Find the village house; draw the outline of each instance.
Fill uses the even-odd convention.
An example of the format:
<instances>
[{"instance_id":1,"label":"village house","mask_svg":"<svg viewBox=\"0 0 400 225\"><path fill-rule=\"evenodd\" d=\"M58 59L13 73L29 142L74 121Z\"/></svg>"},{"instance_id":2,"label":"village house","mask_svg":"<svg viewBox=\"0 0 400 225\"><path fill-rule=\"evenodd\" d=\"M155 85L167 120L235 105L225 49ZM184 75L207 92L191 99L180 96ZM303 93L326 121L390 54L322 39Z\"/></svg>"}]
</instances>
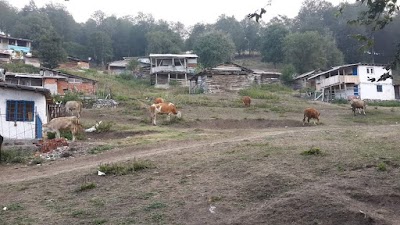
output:
<instances>
[{"instance_id":1,"label":"village house","mask_svg":"<svg viewBox=\"0 0 400 225\"><path fill-rule=\"evenodd\" d=\"M67 92L80 92L86 94L94 94L96 90L96 85L97 81L90 79L58 71L45 68L41 68L40 73L38 74L33 74L17 73L7 72L5 76L5 82L11 84L21 85L34 87L38 88L42 87L50 90L51 94L63 95Z\"/></svg>"},{"instance_id":2,"label":"village house","mask_svg":"<svg viewBox=\"0 0 400 225\"><path fill-rule=\"evenodd\" d=\"M204 70L201 72L190 78L190 82L189 93L217 93L231 91L238 91L244 88L250 87L255 84L266 84L270 83L279 82L280 74L279 72L255 70L250 69L231 62L220 64L213 68Z\"/></svg>"},{"instance_id":3,"label":"village house","mask_svg":"<svg viewBox=\"0 0 400 225\"><path fill-rule=\"evenodd\" d=\"M157 87L167 87L173 82L183 86L189 86L189 78L195 74L195 70L197 66L197 60L198 56L194 54L149 54L151 66L150 73L151 79L151 83Z\"/></svg>"},{"instance_id":4,"label":"village house","mask_svg":"<svg viewBox=\"0 0 400 225\"><path fill-rule=\"evenodd\" d=\"M6 138L11 139L38 139L42 138L42 123L48 123L48 115L47 104L52 102L51 94L49 90L41 87L34 87L12 84L8 84L0 81L0 134Z\"/></svg>"},{"instance_id":5,"label":"village house","mask_svg":"<svg viewBox=\"0 0 400 225\"><path fill-rule=\"evenodd\" d=\"M17 38L11 37L7 35L1 34L0 35L0 51L10 53L12 57L12 59L23 59L25 55L31 56L31 49L32 41L27 39Z\"/></svg>"},{"instance_id":6,"label":"village house","mask_svg":"<svg viewBox=\"0 0 400 225\"><path fill-rule=\"evenodd\" d=\"M113 75L117 75L130 72L127 67L128 67L130 61L133 60L137 60L139 64L139 71L140 71L144 73L149 72L148 69L150 66L150 59L147 57L123 57L123 60L114 61L109 63L107 67L107 70L109 74Z\"/></svg>"},{"instance_id":7,"label":"village house","mask_svg":"<svg viewBox=\"0 0 400 225\"><path fill-rule=\"evenodd\" d=\"M58 68L63 69L90 69L89 60L85 60L70 56L67 57L67 62L61 63Z\"/></svg>"},{"instance_id":8,"label":"village house","mask_svg":"<svg viewBox=\"0 0 400 225\"><path fill-rule=\"evenodd\" d=\"M387 73L392 74L391 70L387 71L384 65L360 63L356 63L354 64L350 64L334 67L328 70L322 72L306 73L295 78L296 81L302 83L304 85L313 89L320 94L315 95L315 100L320 99L318 100L328 101L334 99L346 99L351 96L356 96L362 99L375 100L395 100L395 87L391 78L384 81L377 81L382 74ZM399 96L399 89L397 85L397 96ZM307 82L303 82L305 78ZM373 82L370 80L376 80Z\"/></svg>"}]
</instances>

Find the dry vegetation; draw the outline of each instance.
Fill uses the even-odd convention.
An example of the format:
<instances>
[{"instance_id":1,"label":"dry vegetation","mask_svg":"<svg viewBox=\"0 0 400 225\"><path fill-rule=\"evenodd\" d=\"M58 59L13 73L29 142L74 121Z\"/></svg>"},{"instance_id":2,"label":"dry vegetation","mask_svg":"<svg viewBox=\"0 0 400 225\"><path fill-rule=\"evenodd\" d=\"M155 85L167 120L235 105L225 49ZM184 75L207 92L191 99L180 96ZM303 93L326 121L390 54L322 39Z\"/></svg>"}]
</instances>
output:
<instances>
[{"instance_id":1,"label":"dry vegetation","mask_svg":"<svg viewBox=\"0 0 400 225\"><path fill-rule=\"evenodd\" d=\"M118 88L114 92L122 100L119 108L113 110L105 109L85 109L81 121L88 126L99 120L114 122L109 132L88 134L86 139L73 144L72 157L46 162L39 166L29 166L25 163L0 165L0 207L8 210L0 210L0 224L325 224L397 224L400 219L400 160L398 131L400 118L400 111L389 107L367 108L367 116L353 116L349 105L310 102L294 97L295 92L274 86L246 90L246 94L261 96L253 99L254 104L248 108L243 107L239 95L234 93L215 95L187 95L183 89L160 90L141 84L123 82L100 75L89 74L93 77ZM173 119L170 123L160 116L161 125L152 127L146 107L148 97L161 97L176 104L183 114L183 120ZM317 108L321 113L321 125L302 125L303 109L310 106ZM106 176L97 176L97 170L106 170Z\"/></svg>"}]
</instances>

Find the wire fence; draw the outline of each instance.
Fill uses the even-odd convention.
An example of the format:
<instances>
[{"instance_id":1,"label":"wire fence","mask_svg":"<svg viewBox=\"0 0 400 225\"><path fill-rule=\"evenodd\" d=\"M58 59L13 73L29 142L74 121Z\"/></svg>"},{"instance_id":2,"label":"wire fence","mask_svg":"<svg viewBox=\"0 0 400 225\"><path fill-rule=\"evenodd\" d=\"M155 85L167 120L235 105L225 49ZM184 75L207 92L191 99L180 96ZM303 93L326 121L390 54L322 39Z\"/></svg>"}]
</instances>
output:
<instances>
[{"instance_id":1,"label":"wire fence","mask_svg":"<svg viewBox=\"0 0 400 225\"><path fill-rule=\"evenodd\" d=\"M6 138L9 139L35 139L36 137L36 131L35 120L31 121L7 121L7 115L3 113L0 113L0 134Z\"/></svg>"}]
</instances>

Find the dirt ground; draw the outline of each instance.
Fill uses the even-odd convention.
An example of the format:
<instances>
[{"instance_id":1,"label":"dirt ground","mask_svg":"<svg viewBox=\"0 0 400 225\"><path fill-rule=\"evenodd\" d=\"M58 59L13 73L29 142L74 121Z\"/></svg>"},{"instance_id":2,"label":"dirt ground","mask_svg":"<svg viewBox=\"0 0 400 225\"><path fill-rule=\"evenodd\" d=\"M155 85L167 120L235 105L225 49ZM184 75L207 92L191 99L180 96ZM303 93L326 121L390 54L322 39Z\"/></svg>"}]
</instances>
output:
<instances>
[{"instance_id":1,"label":"dirt ground","mask_svg":"<svg viewBox=\"0 0 400 225\"><path fill-rule=\"evenodd\" d=\"M5 210L0 210L0 224L215 224L349 224L400 224L400 144L399 133L400 111L382 107L367 109L367 116L353 116L347 105L336 105L293 99L279 104L288 106L286 111L274 108L268 108L263 100L255 100L255 104L249 108L238 107L198 106L194 104L180 104L184 119L166 122L164 117L159 117L159 126L151 126L145 110L128 111L129 105L113 110L105 109L85 110L81 121L88 126L99 120L115 122L110 132L86 134L86 139L71 143L71 157L44 162L40 165L12 164L0 165L0 207ZM138 160L149 160L154 167L124 175L97 176L98 166L110 163L130 163ZM321 111L321 124L302 124L302 109L310 105ZM86 153L91 148L105 145L112 147L108 150L95 154ZM320 149L320 154L307 156L304 152L311 149ZM227 96L211 96L210 101L222 98L226 101ZM95 184L91 189L81 190L86 184Z\"/></svg>"}]
</instances>

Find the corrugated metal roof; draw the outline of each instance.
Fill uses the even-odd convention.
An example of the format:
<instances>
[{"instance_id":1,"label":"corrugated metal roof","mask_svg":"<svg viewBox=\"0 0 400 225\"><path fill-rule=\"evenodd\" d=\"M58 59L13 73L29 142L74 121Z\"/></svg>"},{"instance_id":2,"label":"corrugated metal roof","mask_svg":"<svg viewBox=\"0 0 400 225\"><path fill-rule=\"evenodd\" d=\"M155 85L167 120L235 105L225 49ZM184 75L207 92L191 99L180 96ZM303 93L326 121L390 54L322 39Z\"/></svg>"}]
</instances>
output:
<instances>
[{"instance_id":1,"label":"corrugated metal roof","mask_svg":"<svg viewBox=\"0 0 400 225\"><path fill-rule=\"evenodd\" d=\"M316 72L316 70L312 70L312 71L304 73L294 78L296 81L296 79L300 79L304 77L308 76Z\"/></svg>"},{"instance_id":2,"label":"corrugated metal roof","mask_svg":"<svg viewBox=\"0 0 400 225\"><path fill-rule=\"evenodd\" d=\"M121 60L117 61L114 61L110 63L109 62L109 66L116 67L126 67L128 65L129 61L125 60Z\"/></svg>"},{"instance_id":3,"label":"corrugated metal roof","mask_svg":"<svg viewBox=\"0 0 400 225\"><path fill-rule=\"evenodd\" d=\"M349 64L340 66L332 67L332 69L318 73L306 79L309 80L322 75L325 74L329 73L330 72L344 68L353 66L362 64L360 63L357 63L353 64Z\"/></svg>"},{"instance_id":4,"label":"corrugated metal roof","mask_svg":"<svg viewBox=\"0 0 400 225\"><path fill-rule=\"evenodd\" d=\"M40 88L36 87L28 86L13 84L6 83L0 82L0 88L4 88L20 90L24 90L28 91L37 92L42 94L46 96L46 98L51 98L51 93L49 89L44 88Z\"/></svg>"},{"instance_id":5,"label":"corrugated metal roof","mask_svg":"<svg viewBox=\"0 0 400 225\"><path fill-rule=\"evenodd\" d=\"M149 57L152 58L162 58L166 57L171 58L197 58L199 57L195 54L150 54Z\"/></svg>"}]
</instances>

